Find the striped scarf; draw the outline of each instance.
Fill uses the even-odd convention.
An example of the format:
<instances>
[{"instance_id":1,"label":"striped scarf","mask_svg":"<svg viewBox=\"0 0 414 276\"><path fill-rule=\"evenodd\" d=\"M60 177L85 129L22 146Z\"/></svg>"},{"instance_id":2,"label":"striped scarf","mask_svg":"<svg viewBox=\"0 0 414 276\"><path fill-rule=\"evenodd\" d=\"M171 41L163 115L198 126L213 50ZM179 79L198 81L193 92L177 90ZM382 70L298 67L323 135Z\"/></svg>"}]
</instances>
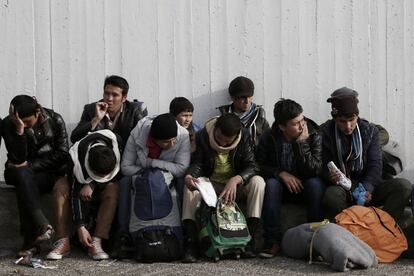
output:
<instances>
[{"instance_id":1,"label":"striped scarf","mask_svg":"<svg viewBox=\"0 0 414 276\"><path fill-rule=\"evenodd\" d=\"M257 105L253 102L250 107L246 112L242 113L236 113L239 117L243 126L249 129L249 132L254 142L255 140L256 142L256 126L255 122L257 117L259 113L257 110ZM231 109L230 112L234 112Z\"/></svg>"},{"instance_id":2,"label":"striped scarf","mask_svg":"<svg viewBox=\"0 0 414 276\"><path fill-rule=\"evenodd\" d=\"M342 155L342 144L337 125L335 123L335 135L337 151L339 163L340 168L343 173L348 176L350 171L354 172L358 172L363 169L363 165L362 152L363 152L362 145L362 139L358 123L356 127L352 133L352 137L351 148L350 152L345 161L347 163L344 163Z\"/></svg>"}]
</instances>

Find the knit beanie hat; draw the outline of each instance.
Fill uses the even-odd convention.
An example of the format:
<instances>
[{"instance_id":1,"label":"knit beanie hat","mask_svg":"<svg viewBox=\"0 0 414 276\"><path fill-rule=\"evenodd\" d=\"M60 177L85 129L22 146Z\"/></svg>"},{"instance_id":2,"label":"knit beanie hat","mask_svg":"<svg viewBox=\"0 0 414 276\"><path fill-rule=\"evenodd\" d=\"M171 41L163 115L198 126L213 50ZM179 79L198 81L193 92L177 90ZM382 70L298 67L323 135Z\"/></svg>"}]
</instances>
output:
<instances>
[{"instance_id":1,"label":"knit beanie hat","mask_svg":"<svg viewBox=\"0 0 414 276\"><path fill-rule=\"evenodd\" d=\"M235 98L242 97L250 97L254 95L254 85L252 81L248 78L241 76L239 76L231 81L228 90L231 97L237 97Z\"/></svg>"},{"instance_id":2,"label":"knit beanie hat","mask_svg":"<svg viewBox=\"0 0 414 276\"><path fill-rule=\"evenodd\" d=\"M342 116L350 117L354 114L359 115L358 102L358 93L355 91L346 87L341 88L336 90L332 93L330 98L326 101L331 103L331 110L332 108L331 114L333 117Z\"/></svg>"},{"instance_id":3,"label":"knit beanie hat","mask_svg":"<svg viewBox=\"0 0 414 276\"><path fill-rule=\"evenodd\" d=\"M177 124L176 119L173 115L169 113L165 113L160 115L155 118L154 119L151 125L150 133L151 137L157 140L166 140L171 139L177 136Z\"/></svg>"},{"instance_id":4,"label":"knit beanie hat","mask_svg":"<svg viewBox=\"0 0 414 276\"><path fill-rule=\"evenodd\" d=\"M176 117L179 113L189 111L189 112L193 112L194 108L193 104L186 98L184 97L175 97L171 102L169 108L171 114Z\"/></svg>"}]
</instances>

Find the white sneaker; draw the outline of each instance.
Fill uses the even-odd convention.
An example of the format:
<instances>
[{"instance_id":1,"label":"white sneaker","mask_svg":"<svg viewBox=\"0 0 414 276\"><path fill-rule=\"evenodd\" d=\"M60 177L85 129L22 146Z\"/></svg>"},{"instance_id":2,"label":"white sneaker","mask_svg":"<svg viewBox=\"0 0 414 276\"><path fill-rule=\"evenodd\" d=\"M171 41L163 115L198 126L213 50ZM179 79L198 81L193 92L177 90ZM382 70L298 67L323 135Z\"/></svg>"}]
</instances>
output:
<instances>
[{"instance_id":1,"label":"white sneaker","mask_svg":"<svg viewBox=\"0 0 414 276\"><path fill-rule=\"evenodd\" d=\"M56 241L53 245L53 249L47 254L46 258L50 260L61 260L62 258L70 253L70 244L69 239L67 236Z\"/></svg>"},{"instance_id":2,"label":"white sneaker","mask_svg":"<svg viewBox=\"0 0 414 276\"><path fill-rule=\"evenodd\" d=\"M88 248L88 255L94 259L95 260L102 260L109 259L109 255L102 249L101 243L101 239L93 236L92 247Z\"/></svg>"}]
</instances>

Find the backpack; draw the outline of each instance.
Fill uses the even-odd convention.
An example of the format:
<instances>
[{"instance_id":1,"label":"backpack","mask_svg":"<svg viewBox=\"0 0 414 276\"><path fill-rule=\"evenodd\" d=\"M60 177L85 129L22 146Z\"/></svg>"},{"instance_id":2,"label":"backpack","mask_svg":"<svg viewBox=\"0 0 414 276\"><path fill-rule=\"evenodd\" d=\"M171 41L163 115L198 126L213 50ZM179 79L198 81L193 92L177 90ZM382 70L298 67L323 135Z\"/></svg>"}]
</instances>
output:
<instances>
[{"instance_id":1,"label":"backpack","mask_svg":"<svg viewBox=\"0 0 414 276\"><path fill-rule=\"evenodd\" d=\"M405 235L392 217L384 211L375 207L367 207L355 205L344 210L335 217L336 223L350 231L357 237L369 245L375 252L379 261L385 263L395 261L407 247L407 241Z\"/></svg>"},{"instance_id":2,"label":"backpack","mask_svg":"<svg viewBox=\"0 0 414 276\"><path fill-rule=\"evenodd\" d=\"M202 201L196 212L196 219L200 228L199 237L206 256L213 259L214 261L218 261L223 255L234 255L238 259L240 258L240 254L244 252L247 244L251 239L251 237L247 226L245 217L235 202L230 205L224 204L222 200L218 198L216 207L210 207Z\"/></svg>"},{"instance_id":3,"label":"backpack","mask_svg":"<svg viewBox=\"0 0 414 276\"><path fill-rule=\"evenodd\" d=\"M182 244L183 240L182 235L181 219L178 204L177 193L175 189L172 174L168 172L153 168L154 169L147 169L132 178L131 193L131 204L129 224L129 232L135 245L136 250L136 254L135 258L139 261L148 262L160 261L165 262L175 260L181 258L182 252Z\"/></svg>"}]
</instances>

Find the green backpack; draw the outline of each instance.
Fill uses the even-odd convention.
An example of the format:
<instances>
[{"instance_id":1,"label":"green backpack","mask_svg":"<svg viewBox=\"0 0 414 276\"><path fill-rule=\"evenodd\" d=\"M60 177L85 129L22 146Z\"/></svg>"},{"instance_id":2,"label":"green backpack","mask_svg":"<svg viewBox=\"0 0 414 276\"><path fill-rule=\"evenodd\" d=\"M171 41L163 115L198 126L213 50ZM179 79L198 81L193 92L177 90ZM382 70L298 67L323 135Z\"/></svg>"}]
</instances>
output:
<instances>
[{"instance_id":1,"label":"green backpack","mask_svg":"<svg viewBox=\"0 0 414 276\"><path fill-rule=\"evenodd\" d=\"M247 244L251 239L248 229L245 217L235 202L230 205L225 204L221 199L218 199L216 208L210 207L203 202L200 205L196 212L196 218L200 228L199 237L206 256L213 259L214 261L218 261L222 256L229 255L233 255L236 259L240 259L240 254L244 252Z\"/></svg>"}]
</instances>

